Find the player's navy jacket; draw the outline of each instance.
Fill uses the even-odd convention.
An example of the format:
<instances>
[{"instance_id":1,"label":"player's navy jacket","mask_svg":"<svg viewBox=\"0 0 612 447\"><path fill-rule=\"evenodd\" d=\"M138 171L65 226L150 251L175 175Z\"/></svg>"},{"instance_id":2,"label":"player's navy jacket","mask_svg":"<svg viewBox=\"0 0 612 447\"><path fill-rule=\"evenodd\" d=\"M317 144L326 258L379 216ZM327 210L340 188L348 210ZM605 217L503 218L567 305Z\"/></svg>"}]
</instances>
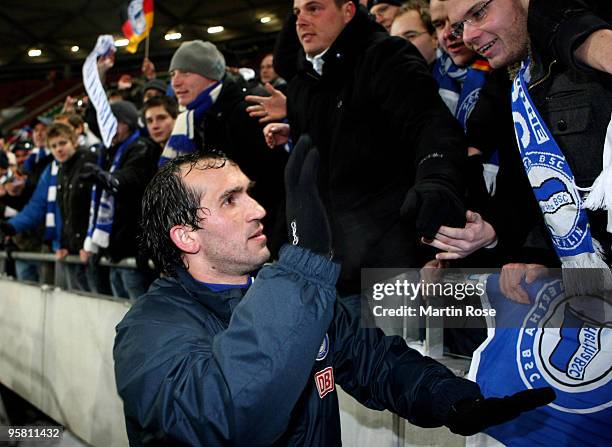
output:
<instances>
[{"instance_id":1,"label":"player's navy jacket","mask_svg":"<svg viewBox=\"0 0 612 447\"><path fill-rule=\"evenodd\" d=\"M456 377L443 365L412 350L398 337L385 337L381 330L359 328L359 299L336 301L335 285L339 266L300 247L284 246L278 262L263 268L250 288L214 292L182 270L175 278L158 279L147 294L138 300L118 326L114 349L116 379L119 393L123 400L130 445L253 446L286 445L333 446L341 444L339 411L336 389L338 385L369 408L392 410L422 427L444 425L451 405L464 397L479 397L481 392L476 384Z\"/></svg>"}]
</instances>

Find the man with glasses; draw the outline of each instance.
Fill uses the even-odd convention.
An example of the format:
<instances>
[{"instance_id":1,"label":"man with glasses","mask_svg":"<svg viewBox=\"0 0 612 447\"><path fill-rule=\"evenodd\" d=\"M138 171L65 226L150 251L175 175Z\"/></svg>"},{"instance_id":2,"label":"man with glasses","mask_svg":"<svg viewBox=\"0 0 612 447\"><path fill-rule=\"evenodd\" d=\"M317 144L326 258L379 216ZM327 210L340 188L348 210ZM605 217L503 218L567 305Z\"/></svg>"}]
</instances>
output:
<instances>
[{"instance_id":1,"label":"man with glasses","mask_svg":"<svg viewBox=\"0 0 612 447\"><path fill-rule=\"evenodd\" d=\"M612 4L609 0L449 0L448 12L455 34L461 33L466 44L488 59L494 69L508 67L511 74L506 89L498 92L489 103L487 120L482 121L490 136L506 143L500 146L500 170L494 227L500 245L519 247L518 259L508 256L500 279L501 293L514 300L525 303L530 285L542 270L540 264L563 267L565 300L578 295L609 293L612 219L611 213L612 87L611 76L598 71L608 71L611 60ZM501 430L488 430L488 434L504 445L609 445L611 441L610 418L609 359L603 361L605 373L598 377L589 375L596 361L592 355L579 375L571 376L558 359L565 341L567 317L560 329L561 341L544 337L537 342L538 364L531 372L534 383L549 384L557 389L559 405L551 406ZM517 340L511 333L498 332L487 346L511 346L507 353L494 359L481 352L480 365L491 364L491 369L478 369L484 388L495 394L513 392L522 387L527 368L516 352L534 352L537 343L525 343L526 329ZM458 231L452 240L445 236L444 241L452 255L462 243L470 242ZM610 340L598 335L597 353L610 352ZM591 318L588 329L603 334L606 323ZM578 337L576 349L584 349L585 339ZM529 434L522 431L528 426L535 427ZM483 90L483 99L490 93ZM443 236L435 238L441 244Z\"/></svg>"},{"instance_id":2,"label":"man with glasses","mask_svg":"<svg viewBox=\"0 0 612 447\"><path fill-rule=\"evenodd\" d=\"M464 33L466 26L470 32L467 38L469 47L488 59L492 66L499 68L520 60L512 60L527 51L528 37L526 26L527 10L521 3L522 0L511 0L509 3L505 0L496 6L492 4L495 0L465 2L459 0L449 3L448 8L455 13L451 21L451 36L456 39L465 39ZM487 24L500 31L500 35L492 34L488 36L486 30L477 43L472 32ZM461 19L457 20L457 14L461 15ZM489 14L491 10L495 11L493 15ZM505 14L498 14L500 10Z\"/></svg>"},{"instance_id":3,"label":"man with glasses","mask_svg":"<svg viewBox=\"0 0 612 447\"><path fill-rule=\"evenodd\" d=\"M497 75L491 75L491 70L487 61L479 56L464 44L462 39L453 35L447 13L448 0L430 0L430 11L432 24L436 31L438 43L438 52L432 73L439 86L439 93L442 98L455 117L461 124L468 137L468 173L465 177L467 181L468 197L468 205L475 211L482 211L489 195L494 193L498 168L494 151L485 155L471 144L472 137L470 133L479 132L478 127L473 126L468 133L468 121L480 97L481 90L486 83L498 83ZM469 212L466 216L469 223L479 222L479 215Z\"/></svg>"},{"instance_id":4,"label":"man with glasses","mask_svg":"<svg viewBox=\"0 0 612 447\"><path fill-rule=\"evenodd\" d=\"M376 22L380 24L389 32L393 21L400 9L402 2L398 0L368 0L367 4L367 8L371 15L375 18Z\"/></svg>"},{"instance_id":5,"label":"man with glasses","mask_svg":"<svg viewBox=\"0 0 612 447\"><path fill-rule=\"evenodd\" d=\"M605 56L610 50L612 10L609 2L568 0L551 3L540 0L453 0L448 2L449 17L455 34L462 33L465 43L487 59L494 68L509 67L512 74L505 92L500 92L490 106L487 128L491 138L519 144L500 154L500 174L505 179L504 203L498 203L495 230L501 244L508 238L514 247L537 248L542 264L581 267L598 267L604 276L609 278L609 270L601 255L611 260L612 228L609 212L612 199L608 185L611 180L610 159L612 132L612 90L609 76L595 70L607 71ZM466 243L466 233L458 231L451 236L437 234L433 244L452 254ZM506 291L515 295L524 275L517 275L513 285ZM551 200L561 194L567 199L562 203ZM588 283L580 280L577 286L588 287Z\"/></svg>"}]
</instances>

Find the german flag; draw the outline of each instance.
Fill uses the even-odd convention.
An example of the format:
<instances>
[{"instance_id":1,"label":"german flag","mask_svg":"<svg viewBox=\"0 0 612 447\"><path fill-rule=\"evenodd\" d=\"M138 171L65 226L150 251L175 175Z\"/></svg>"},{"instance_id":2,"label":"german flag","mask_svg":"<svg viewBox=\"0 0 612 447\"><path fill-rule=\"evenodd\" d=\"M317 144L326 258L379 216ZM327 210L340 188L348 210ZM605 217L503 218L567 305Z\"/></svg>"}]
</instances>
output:
<instances>
[{"instance_id":1,"label":"german flag","mask_svg":"<svg viewBox=\"0 0 612 447\"><path fill-rule=\"evenodd\" d=\"M486 72L491 71L491 68L489 62L485 59L476 59L476 60L470 67L470 68Z\"/></svg>"},{"instance_id":2,"label":"german flag","mask_svg":"<svg viewBox=\"0 0 612 447\"><path fill-rule=\"evenodd\" d=\"M139 43L147 37L153 25L153 0L132 0L122 5L120 13L123 34L129 41L127 48L128 52L132 53L136 53Z\"/></svg>"}]
</instances>

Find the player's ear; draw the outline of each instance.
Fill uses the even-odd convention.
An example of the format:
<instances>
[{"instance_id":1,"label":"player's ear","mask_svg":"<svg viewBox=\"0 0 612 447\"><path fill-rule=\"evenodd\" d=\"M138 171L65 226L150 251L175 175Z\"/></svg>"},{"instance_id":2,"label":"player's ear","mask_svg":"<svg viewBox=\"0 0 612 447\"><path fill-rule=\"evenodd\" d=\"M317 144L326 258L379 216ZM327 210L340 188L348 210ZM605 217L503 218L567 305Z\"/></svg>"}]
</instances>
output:
<instances>
[{"instance_id":1,"label":"player's ear","mask_svg":"<svg viewBox=\"0 0 612 447\"><path fill-rule=\"evenodd\" d=\"M199 240L195 237L196 233L194 229L188 226L182 225L177 225L172 227L169 231L170 238L175 245L183 252L190 254L194 254L198 252L200 248L200 244Z\"/></svg>"}]
</instances>

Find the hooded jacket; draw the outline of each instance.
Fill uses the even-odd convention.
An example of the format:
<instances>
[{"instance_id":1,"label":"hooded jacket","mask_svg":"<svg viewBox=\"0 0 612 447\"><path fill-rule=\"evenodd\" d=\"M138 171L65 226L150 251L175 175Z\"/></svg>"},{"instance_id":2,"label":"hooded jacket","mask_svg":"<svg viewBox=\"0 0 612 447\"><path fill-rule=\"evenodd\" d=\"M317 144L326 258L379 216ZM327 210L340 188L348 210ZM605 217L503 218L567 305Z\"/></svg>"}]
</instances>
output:
<instances>
[{"instance_id":1,"label":"hooded jacket","mask_svg":"<svg viewBox=\"0 0 612 447\"><path fill-rule=\"evenodd\" d=\"M277 263L263 267L248 290L235 288L217 292L196 281L184 270L179 270L176 278L159 278L146 295L141 297L118 325L114 349L115 372L118 391L123 400L128 434L132 446L154 445L225 446L341 446L340 421L336 389L338 385L369 408L391 410L421 426L430 427L444 424L452 404L464 398L480 397L479 385L456 376L441 364L410 349L400 337L385 337L381 330L360 328L359 299L337 301L334 285L340 268L335 264L300 247L284 246Z\"/></svg>"}]
</instances>

